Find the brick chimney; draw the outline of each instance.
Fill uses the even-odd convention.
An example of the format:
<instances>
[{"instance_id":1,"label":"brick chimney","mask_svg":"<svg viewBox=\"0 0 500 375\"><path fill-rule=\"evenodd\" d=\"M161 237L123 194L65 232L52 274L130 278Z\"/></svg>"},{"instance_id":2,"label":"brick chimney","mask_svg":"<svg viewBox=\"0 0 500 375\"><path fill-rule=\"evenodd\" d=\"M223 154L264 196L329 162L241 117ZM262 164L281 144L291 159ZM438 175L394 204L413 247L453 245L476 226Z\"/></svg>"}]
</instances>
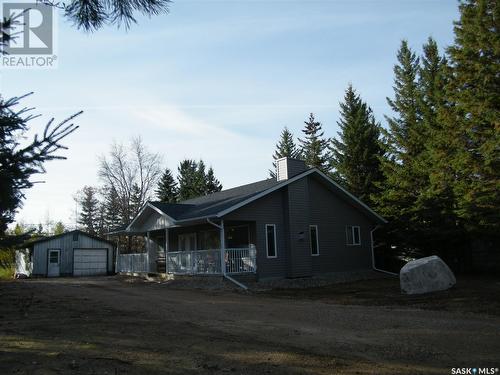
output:
<instances>
[{"instance_id":1,"label":"brick chimney","mask_svg":"<svg viewBox=\"0 0 500 375\"><path fill-rule=\"evenodd\" d=\"M276 175L277 181L284 181L297 175L307 170L306 163L302 160L286 157L284 157L276 160Z\"/></svg>"}]
</instances>

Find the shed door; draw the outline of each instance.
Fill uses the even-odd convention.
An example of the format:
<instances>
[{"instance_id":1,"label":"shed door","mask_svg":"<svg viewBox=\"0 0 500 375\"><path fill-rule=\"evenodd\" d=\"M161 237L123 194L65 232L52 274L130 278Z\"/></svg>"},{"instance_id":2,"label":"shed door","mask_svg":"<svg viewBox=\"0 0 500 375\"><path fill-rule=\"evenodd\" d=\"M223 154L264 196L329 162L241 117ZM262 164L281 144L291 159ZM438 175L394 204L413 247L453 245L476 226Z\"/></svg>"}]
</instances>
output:
<instances>
[{"instance_id":1,"label":"shed door","mask_svg":"<svg viewBox=\"0 0 500 375\"><path fill-rule=\"evenodd\" d=\"M48 257L47 274L48 277L56 277L60 276L60 250L58 249L48 249L48 254L47 252Z\"/></svg>"},{"instance_id":2,"label":"shed door","mask_svg":"<svg viewBox=\"0 0 500 375\"><path fill-rule=\"evenodd\" d=\"M107 275L107 249L74 249L74 267L73 276L82 276Z\"/></svg>"}]
</instances>

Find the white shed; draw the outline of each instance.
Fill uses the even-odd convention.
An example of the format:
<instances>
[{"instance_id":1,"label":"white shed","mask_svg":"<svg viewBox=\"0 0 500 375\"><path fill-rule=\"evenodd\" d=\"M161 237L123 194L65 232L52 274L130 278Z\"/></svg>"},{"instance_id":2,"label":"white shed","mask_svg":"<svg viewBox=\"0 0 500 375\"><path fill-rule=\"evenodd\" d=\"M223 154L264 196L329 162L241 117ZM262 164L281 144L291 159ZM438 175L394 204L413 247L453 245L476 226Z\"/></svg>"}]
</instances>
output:
<instances>
[{"instance_id":1,"label":"white shed","mask_svg":"<svg viewBox=\"0 0 500 375\"><path fill-rule=\"evenodd\" d=\"M114 245L111 241L77 230L69 232L37 240L31 244L32 248L33 276L51 277L66 276L88 276L105 275L113 273L114 269Z\"/></svg>"}]
</instances>

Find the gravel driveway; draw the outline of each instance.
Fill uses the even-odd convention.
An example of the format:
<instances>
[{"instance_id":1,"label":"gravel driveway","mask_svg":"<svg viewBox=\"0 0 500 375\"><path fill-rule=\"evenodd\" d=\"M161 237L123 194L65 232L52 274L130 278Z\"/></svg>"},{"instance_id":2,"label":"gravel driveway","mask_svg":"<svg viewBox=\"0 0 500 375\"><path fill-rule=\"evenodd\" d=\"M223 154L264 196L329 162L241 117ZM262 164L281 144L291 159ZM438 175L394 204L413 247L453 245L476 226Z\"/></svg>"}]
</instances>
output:
<instances>
[{"instance_id":1,"label":"gravel driveway","mask_svg":"<svg viewBox=\"0 0 500 375\"><path fill-rule=\"evenodd\" d=\"M500 367L500 317L475 313L425 310L409 307L393 306L345 305L302 297L284 298L268 295L218 291L176 289L166 284L129 282L121 277L25 280L0 283L0 374L152 374L221 373L260 374L271 373L296 374L450 374L453 367Z\"/></svg>"}]
</instances>

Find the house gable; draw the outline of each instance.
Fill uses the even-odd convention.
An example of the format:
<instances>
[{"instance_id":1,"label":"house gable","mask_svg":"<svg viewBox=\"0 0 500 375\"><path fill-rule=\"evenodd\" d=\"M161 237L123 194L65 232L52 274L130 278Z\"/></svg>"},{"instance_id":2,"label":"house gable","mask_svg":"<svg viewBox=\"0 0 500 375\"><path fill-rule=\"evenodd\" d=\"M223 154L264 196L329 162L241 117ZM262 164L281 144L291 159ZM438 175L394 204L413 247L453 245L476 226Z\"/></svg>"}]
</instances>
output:
<instances>
[{"instance_id":1,"label":"house gable","mask_svg":"<svg viewBox=\"0 0 500 375\"><path fill-rule=\"evenodd\" d=\"M364 211L366 215L370 216L375 222L382 223L388 222L382 217L357 198L343 188L319 170L315 169L311 169L275 186L251 197L241 202L218 213L217 216L222 217L267 195L286 186L309 176L313 176L321 180L324 184L330 188L331 193L337 195L343 199L352 203L352 207L359 210Z\"/></svg>"}]
</instances>

